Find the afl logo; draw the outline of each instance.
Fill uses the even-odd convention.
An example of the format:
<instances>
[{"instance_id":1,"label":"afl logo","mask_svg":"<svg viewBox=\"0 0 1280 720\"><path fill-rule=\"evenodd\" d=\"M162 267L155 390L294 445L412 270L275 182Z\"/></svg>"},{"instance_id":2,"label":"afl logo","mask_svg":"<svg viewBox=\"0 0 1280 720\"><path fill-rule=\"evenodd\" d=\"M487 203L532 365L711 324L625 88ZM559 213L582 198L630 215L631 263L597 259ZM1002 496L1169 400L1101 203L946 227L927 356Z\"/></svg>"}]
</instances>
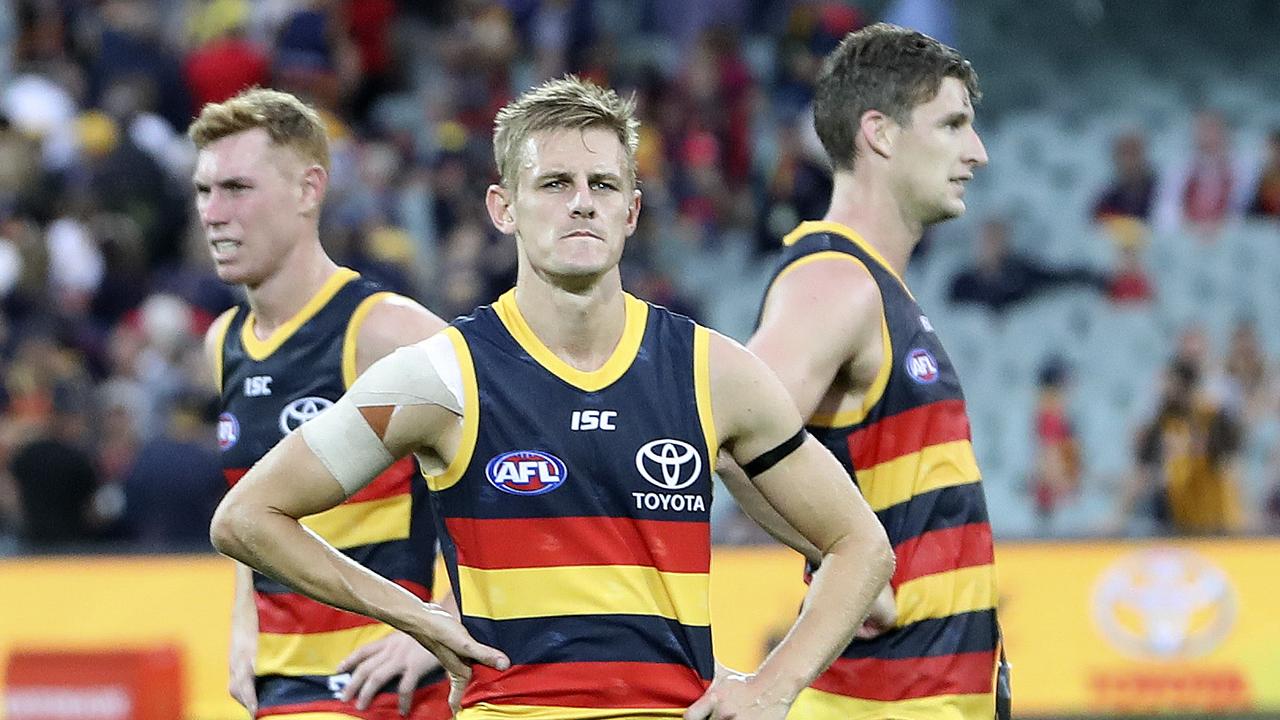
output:
<instances>
[{"instance_id":1,"label":"afl logo","mask_svg":"<svg viewBox=\"0 0 1280 720\"><path fill-rule=\"evenodd\" d=\"M929 351L923 348L915 348L908 353L905 360L905 369L912 379L921 384L930 384L937 381L939 377L939 368L935 359Z\"/></svg>"},{"instance_id":2,"label":"afl logo","mask_svg":"<svg viewBox=\"0 0 1280 720\"><path fill-rule=\"evenodd\" d=\"M333 402L325 398L311 396L295 400L288 404L282 411L279 418L279 426L282 433L286 435L331 406Z\"/></svg>"},{"instance_id":3,"label":"afl logo","mask_svg":"<svg viewBox=\"0 0 1280 720\"><path fill-rule=\"evenodd\" d=\"M635 462L638 471L650 484L666 490L679 490L693 484L699 476L702 468L702 461L696 449L685 441L665 438L651 441L640 448L637 452Z\"/></svg>"},{"instance_id":4,"label":"afl logo","mask_svg":"<svg viewBox=\"0 0 1280 720\"><path fill-rule=\"evenodd\" d=\"M226 451L233 447L238 441L240 433L240 427L237 419L230 413L225 412L220 414L218 419L217 434L218 446L221 451Z\"/></svg>"},{"instance_id":5,"label":"afl logo","mask_svg":"<svg viewBox=\"0 0 1280 720\"><path fill-rule=\"evenodd\" d=\"M517 495L540 495L556 489L562 485L567 476L567 470L563 462L554 455L536 450L521 450L502 454L491 459L486 466L486 475L492 485L504 492Z\"/></svg>"}]
</instances>

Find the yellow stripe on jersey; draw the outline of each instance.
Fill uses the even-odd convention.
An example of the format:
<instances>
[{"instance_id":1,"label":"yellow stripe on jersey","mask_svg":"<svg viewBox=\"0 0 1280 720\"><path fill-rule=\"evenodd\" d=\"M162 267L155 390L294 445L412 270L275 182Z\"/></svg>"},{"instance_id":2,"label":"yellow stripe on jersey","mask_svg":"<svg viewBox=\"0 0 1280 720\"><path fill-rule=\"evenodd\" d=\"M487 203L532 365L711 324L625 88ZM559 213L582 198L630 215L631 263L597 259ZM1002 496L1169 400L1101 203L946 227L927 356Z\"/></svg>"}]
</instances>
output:
<instances>
[{"instance_id":1,"label":"yellow stripe on jersey","mask_svg":"<svg viewBox=\"0 0 1280 720\"><path fill-rule=\"evenodd\" d=\"M407 538L410 534L411 498L410 494L401 494L391 497L354 503L346 503L320 513L303 518L301 522L336 548L347 548Z\"/></svg>"},{"instance_id":2,"label":"yellow stripe on jersey","mask_svg":"<svg viewBox=\"0 0 1280 720\"><path fill-rule=\"evenodd\" d=\"M663 616L689 626L710 626L709 577L704 573L663 572L651 567L627 565L604 565L488 570L457 566L463 615L500 620L560 616L615 614Z\"/></svg>"},{"instance_id":3,"label":"yellow stripe on jersey","mask_svg":"<svg viewBox=\"0 0 1280 720\"><path fill-rule=\"evenodd\" d=\"M629 294L623 293L625 320L622 336L610 356L600 368L590 371L584 371L570 365L545 346L528 325L520 312L516 302L514 289L503 294L492 306L504 326L521 347L545 369L566 382L584 391L595 392L606 388L622 377L630 367L638 353L645 331L649 306Z\"/></svg>"},{"instance_id":4,"label":"yellow stripe on jersey","mask_svg":"<svg viewBox=\"0 0 1280 720\"><path fill-rule=\"evenodd\" d=\"M996 607L997 599L995 565L987 564L928 575L900 584L895 593L899 626L923 620L945 617L959 613L987 610Z\"/></svg>"},{"instance_id":5,"label":"yellow stripe on jersey","mask_svg":"<svg viewBox=\"0 0 1280 720\"><path fill-rule=\"evenodd\" d=\"M223 371L225 339L230 326L239 310L238 305L225 311L215 320L215 324L221 324L214 339L216 349L213 361L213 376L218 392L222 393L223 383Z\"/></svg>"},{"instance_id":6,"label":"yellow stripe on jersey","mask_svg":"<svg viewBox=\"0 0 1280 720\"><path fill-rule=\"evenodd\" d=\"M804 256L789 264L778 273L770 287L790 273L814 262L831 260L851 262L864 267L866 266L856 257L847 253L831 250L817 252Z\"/></svg>"},{"instance_id":7,"label":"yellow stripe on jersey","mask_svg":"<svg viewBox=\"0 0 1280 720\"><path fill-rule=\"evenodd\" d=\"M709 356L710 330L695 324L693 350L695 396L699 418L709 456L708 467L714 468L717 460L719 443L713 415L710 381L710 361Z\"/></svg>"},{"instance_id":8,"label":"yellow stripe on jersey","mask_svg":"<svg viewBox=\"0 0 1280 720\"><path fill-rule=\"evenodd\" d=\"M424 476L430 489L438 491L451 487L459 481L470 463L477 440L480 415L478 388L475 369L467 343L460 331L453 327L447 327L443 332L452 343L463 386L463 412L461 436L458 445L453 454L453 458L443 472L437 475L427 475L424 469Z\"/></svg>"},{"instance_id":9,"label":"yellow stripe on jersey","mask_svg":"<svg viewBox=\"0 0 1280 720\"><path fill-rule=\"evenodd\" d=\"M897 273L879 251L870 244L851 228L840 223L825 221L805 221L783 239L784 246L793 245L805 236L818 233L830 233L843 237L864 251L896 279L905 289L905 285Z\"/></svg>"},{"instance_id":10,"label":"yellow stripe on jersey","mask_svg":"<svg viewBox=\"0 0 1280 720\"><path fill-rule=\"evenodd\" d=\"M360 627L321 633L293 634L259 633L255 672L258 676L277 675L295 676L300 675L332 675L340 663L358 647L382 638L393 632L393 627L376 623Z\"/></svg>"},{"instance_id":11,"label":"yellow stripe on jersey","mask_svg":"<svg viewBox=\"0 0 1280 720\"><path fill-rule=\"evenodd\" d=\"M342 350L342 371L344 388L349 388L357 377L357 342L360 330L367 316L378 303L396 295L390 292L379 292L371 295L362 300L353 312L347 323Z\"/></svg>"},{"instance_id":12,"label":"yellow stripe on jersey","mask_svg":"<svg viewBox=\"0 0 1280 720\"><path fill-rule=\"evenodd\" d=\"M652 718L680 718L684 716L684 709L660 708L628 709L603 709L548 706L516 705L497 705L486 703L480 703L464 709L456 716L457 720L631 720L644 720Z\"/></svg>"},{"instance_id":13,"label":"yellow stripe on jersey","mask_svg":"<svg viewBox=\"0 0 1280 720\"><path fill-rule=\"evenodd\" d=\"M867 700L843 696L808 688L803 690L787 716L787 720L986 720L995 716L995 694L963 694L934 696L891 702Z\"/></svg>"},{"instance_id":14,"label":"yellow stripe on jersey","mask_svg":"<svg viewBox=\"0 0 1280 720\"><path fill-rule=\"evenodd\" d=\"M259 340L254 331L255 316L251 311L242 327L241 337L243 346L247 354L255 361L263 361L272 354L300 328L326 305L341 288L360 276L356 272L347 268L339 268L294 316L274 330L266 340Z\"/></svg>"},{"instance_id":15,"label":"yellow stripe on jersey","mask_svg":"<svg viewBox=\"0 0 1280 720\"><path fill-rule=\"evenodd\" d=\"M873 511L879 511L908 500L917 495L942 488L978 482L981 476L969 440L958 440L929 446L919 451L877 464L865 470L859 469L856 473L859 487Z\"/></svg>"}]
</instances>

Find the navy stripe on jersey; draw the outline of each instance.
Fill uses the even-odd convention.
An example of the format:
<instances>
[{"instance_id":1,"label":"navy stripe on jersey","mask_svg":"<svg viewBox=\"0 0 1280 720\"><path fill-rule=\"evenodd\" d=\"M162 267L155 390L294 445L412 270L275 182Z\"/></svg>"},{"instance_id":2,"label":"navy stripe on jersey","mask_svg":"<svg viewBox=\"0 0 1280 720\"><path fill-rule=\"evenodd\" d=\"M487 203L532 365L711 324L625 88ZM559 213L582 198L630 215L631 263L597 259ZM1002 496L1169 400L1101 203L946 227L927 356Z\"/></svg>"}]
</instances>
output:
<instances>
[{"instance_id":1,"label":"navy stripe on jersey","mask_svg":"<svg viewBox=\"0 0 1280 720\"><path fill-rule=\"evenodd\" d=\"M982 487L980 483L946 487L916 496L910 500L876 512L877 517L885 528L892 529L891 537L908 538L917 537L926 532L957 527L969 524L989 521Z\"/></svg>"},{"instance_id":2,"label":"navy stripe on jersey","mask_svg":"<svg viewBox=\"0 0 1280 720\"><path fill-rule=\"evenodd\" d=\"M991 650L991 637L996 631L996 621L995 610L989 609L925 620L897 629L873 639L852 644L840 656L847 658L860 658L873 657L889 660L984 651Z\"/></svg>"},{"instance_id":3,"label":"navy stripe on jersey","mask_svg":"<svg viewBox=\"0 0 1280 720\"><path fill-rule=\"evenodd\" d=\"M501 620L467 617L464 622L474 638L483 644L496 645L500 642L513 664L572 662L630 662L675 663L695 667L703 678L710 679L714 673L714 658L702 650L710 647L711 631L709 627L687 626L666 618L640 615L590 615Z\"/></svg>"},{"instance_id":4,"label":"navy stripe on jersey","mask_svg":"<svg viewBox=\"0 0 1280 720\"><path fill-rule=\"evenodd\" d=\"M260 676L256 681L257 697L260 707L265 708L333 700L336 692L337 683L331 684L333 676L304 675L300 676L273 676ZM446 674L443 668L437 668L427 673L416 685L420 689L446 680ZM378 693L396 693L399 680L398 676L379 688Z\"/></svg>"}]
</instances>

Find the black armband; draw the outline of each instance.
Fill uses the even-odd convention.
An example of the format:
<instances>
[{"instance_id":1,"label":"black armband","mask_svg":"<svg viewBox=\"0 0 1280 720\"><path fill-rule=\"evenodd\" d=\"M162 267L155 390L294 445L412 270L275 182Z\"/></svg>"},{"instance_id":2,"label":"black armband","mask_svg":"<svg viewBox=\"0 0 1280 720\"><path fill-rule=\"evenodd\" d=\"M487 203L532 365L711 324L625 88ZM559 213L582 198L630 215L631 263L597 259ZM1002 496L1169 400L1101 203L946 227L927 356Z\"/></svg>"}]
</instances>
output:
<instances>
[{"instance_id":1,"label":"black armband","mask_svg":"<svg viewBox=\"0 0 1280 720\"><path fill-rule=\"evenodd\" d=\"M802 427L798 432L777 446L742 466L745 473L750 477L755 477L771 469L779 462L791 454L803 444L808 432Z\"/></svg>"}]
</instances>

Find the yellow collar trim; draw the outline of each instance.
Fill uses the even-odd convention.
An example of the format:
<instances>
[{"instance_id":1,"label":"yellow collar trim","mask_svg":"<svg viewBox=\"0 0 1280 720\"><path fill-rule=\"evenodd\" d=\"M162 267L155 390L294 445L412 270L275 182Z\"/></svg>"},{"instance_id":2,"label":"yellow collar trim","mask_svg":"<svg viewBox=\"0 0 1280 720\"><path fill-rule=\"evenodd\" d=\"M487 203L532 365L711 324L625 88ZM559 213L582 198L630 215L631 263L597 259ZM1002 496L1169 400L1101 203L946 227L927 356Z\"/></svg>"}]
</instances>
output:
<instances>
[{"instance_id":1,"label":"yellow collar trim","mask_svg":"<svg viewBox=\"0 0 1280 720\"><path fill-rule=\"evenodd\" d=\"M803 237L810 234L826 232L841 236L860 248L870 256L905 287L903 280L884 258L880 252L868 243L853 229L839 223L827 221L804 221L783 239L784 246L789 246L797 242Z\"/></svg>"},{"instance_id":2,"label":"yellow collar trim","mask_svg":"<svg viewBox=\"0 0 1280 720\"><path fill-rule=\"evenodd\" d=\"M261 340L254 334L255 315L252 311L248 314L242 327L241 338L242 344L249 356L256 361L262 361L271 355L301 327L322 309L343 286L359 277L358 273L347 268L340 268L331 275L322 286L293 317L273 331L268 338Z\"/></svg>"},{"instance_id":3,"label":"yellow collar trim","mask_svg":"<svg viewBox=\"0 0 1280 720\"><path fill-rule=\"evenodd\" d=\"M590 371L580 370L568 364L542 343L525 321L517 306L514 289L503 294L492 306L507 330L521 347L545 369L562 380L584 391L593 392L603 389L620 379L630 367L638 353L644 335L649 307L646 303L624 292L625 322L622 336L609 358L600 368Z\"/></svg>"}]
</instances>

